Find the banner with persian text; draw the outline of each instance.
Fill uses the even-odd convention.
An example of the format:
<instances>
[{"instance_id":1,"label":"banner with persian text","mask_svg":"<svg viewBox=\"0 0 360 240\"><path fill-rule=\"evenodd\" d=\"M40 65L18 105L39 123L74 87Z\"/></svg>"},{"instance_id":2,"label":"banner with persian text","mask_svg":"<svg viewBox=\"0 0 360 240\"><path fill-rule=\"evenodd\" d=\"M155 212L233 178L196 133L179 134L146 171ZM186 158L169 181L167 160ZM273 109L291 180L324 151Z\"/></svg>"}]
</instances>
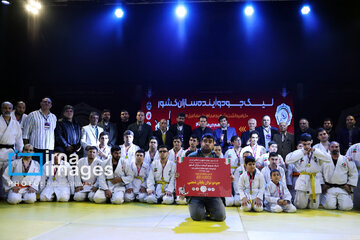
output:
<instances>
[{"instance_id":1,"label":"banner with persian text","mask_svg":"<svg viewBox=\"0 0 360 240\"><path fill-rule=\"evenodd\" d=\"M185 123L190 125L193 129L199 126L198 120L201 115L207 116L208 126L213 129L220 127L218 120L220 115L225 115L228 119L228 123L230 127L235 127L239 136L243 132L248 130L248 120L251 118L256 118L258 127L262 125L262 116L269 115L271 119L271 126L277 127L280 122L284 121L288 123L288 131L294 133L293 114L293 100L291 96L287 94L277 93L258 93L253 95L247 94L230 94L226 93L212 94L207 93L185 94L178 96L171 95L167 96L160 96L154 95L149 91L143 99L142 106L146 117L145 122L154 128L154 130L158 129L160 119L166 119L171 124L176 123L177 113L182 112L186 114L186 118Z\"/></svg>"}]
</instances>

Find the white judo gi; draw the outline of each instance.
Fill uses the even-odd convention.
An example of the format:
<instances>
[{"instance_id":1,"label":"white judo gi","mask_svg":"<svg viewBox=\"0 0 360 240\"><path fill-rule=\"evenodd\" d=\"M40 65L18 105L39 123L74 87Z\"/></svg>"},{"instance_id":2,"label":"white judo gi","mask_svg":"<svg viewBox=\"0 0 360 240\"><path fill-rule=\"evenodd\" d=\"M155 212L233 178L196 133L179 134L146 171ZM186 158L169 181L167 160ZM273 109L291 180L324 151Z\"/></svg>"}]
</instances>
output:
<instances>
[{"instance_id":1,"label":"white judo gi","mask_svg":"<svg viewBox=\"0 0 360 240\"><path fill-rule=\"evenodd\" d=\"M9 172L6 170L3 174L4 187L6 192L8 192L8 196L7 201L11 204L15 204L19 203L23 201L27 203L34 203L36 200L36 192L32 193L28 192L28 188L31 187L38 191L40 183L41 177L40 175L36 176L26 176L22 175L18 176L9 176ZM16 159L11 162L11 173L22 173L23 170L22 159ZM27 173L40 173L40 166L38 162L31 160L29 169ZM21 187L18 193L13 192L12 189L15 186Z\"/></svg>"},{"instance_id":2,"label":"white judo gi","mask_svg":"<svg viewBox=\"0 0 360 240\"><path fill-rule=\"evenodd\" d=\"M318 149L328 154L330 154L330 153L329 146L327 150L324 146L324 145L321 144L321 143L319 143L315 145L314 144L313 148Z\"/></svg>"},{"instance_id":3,"label":"white judo gi","mask_svg":"<svg viewBox=\"0 0 360 240\"><path fill-rule=\"evenodd\" d=\"M249 145L243 148L240 153L240 159L241 163L244 163L243 154L243 153L248 151L252 153L252 154L256 161L262 155L266 153L266 149L262 146L261 145L257 145L253 147Z\"/></svg>"},{"instance_id":4,"label":"white judo gi","mask_svg":"<svg viewBox=\"0 0 360 240\"><path fill-rule=\"evenodd\" d=\"M176 165L174 162L168 160L164 168L163 168L160 160L158 161L154 161L151 165L147 182L147 191L155 193L156 194L151 194L146 197L145 201L149 203L157 203L161 196L163 200L162 203L165 204L172 204L174 201L174 196L169 196L165 195L166 190L174 194L175 185L175 181Z\"/></svg>"},{"instance_id":5,"label":"white judo gi","mask_svg":"<svg viewBox=\"0 0 360 240\"><path fill-rule=\"evenodd\" d=\"M240 177L239 180L239 184L238 191L240 195L241 200L245 197L251 202L245 206L241 206L241 210L245 211L249 211L253 209L258 212L263 211L263 205L262 203L260 207L255 205L255 198L259 198L262 202L265 189L265 182L264 177L261 172L257 169L255 169L255 176L253 180L252 180L250 185L250 178L247 171L243 172Z\"/></svg>"},{"instance_id":6,"label":"white judo gi","mask_svg":"<svg viewBox=\"0 0 360 240\"><path fill-rule=\"evenodd\" d=\"M338 210L352 210L353 206L352 196L345 191L341 186L347 184L356 187L358 180L358 172L355 164L353 161L349 161L345 156L340 155L335 166L333 161L323 164L322 169L322 173L325 183L330 187L324 196L324 200L321 204L327 209L336 209L338 204Z\"/></svg>"},{"instance_id":7,"label":"white judo gi","mask_svg":"<svg viewBox=\"0 0 360 240\"><path fill-rule=\"evenodd\" d=\"M233 148L226 150L224 157L227 159L229 159L231 167L231 173L234 177L235 170L242 165L240 158L240 154L241 150L237 153ZM225 197L225 205L228 206L233 206L235 202L235 194L237 191L237 190L234 185L238 185L237 183L235 184L235 180L233 183L232 181L233 195L232 197ZM237 198L238 201L239 197L239 195Z\"/></svg>"},{"instance_id":8,"label":"white judo gi","mask_svg":"<svg viewBox=\"0 0 360 240\"><path fill-rule=\"evenodd\" d=\"M287 170L286 173L286 184L289 186L291 186L291 190L290 188L289 190L291 194L293 200L295 197L295 192L296 194L295 188L296 182L298 178L300 175L300 173L296 168L294 164L288 164ZM287 160L287 155L286 158Z\"/></svg>"},{"instance_id":9,"label":"white judo gi","mask_svg":"<svg viewBox=\"0 0 360 240\"><path fill-rule=\"evenodd\" d=\"M141 202L144 202L146 197L147 197L147 192L141 193L140 190L142 188L147 188L147 184L146 186L148 176L149 174L150 166L149 164L144 162L139 170L138 172L138 170L135 162L132 162L130 166L130 171L131 169L134 178L133 179L130 183L126 185L126 189L132 189L134 190L130 193L125 193L125 201L128 202L133 201L136 199Z\"/></svg>"},{"instance_id":10,"label":"white judo gi","mask_svg":"<svg viewBox=\"0 0 360 240\"><path fill-rule=\"evenodd\" d=\"M258 169L263 169L261 168L265 167L269 166L270 163L269 158L269 153L264 153L266 154L262 154L259 158L256 159L256 165ZM286 171L286 166L284 161L281 155L278 155L278 165L281 167Z\"/></svg>"},{"instance_id":11,"label":"white judo gi","mask_svg":"<svg viewBox=\"0 0 360 240\"><path fill-rule=\"evenodd\" d=\"M0 148L0 175L1 177L8 165L9 155L9 153L14 153L14 150L18 151L16 152L21 152L24 145L23 146L22 132L21 127L17 120L11 119L8 126L2 115L0 115L0 145L7 145L10 147L8 148ZM0 197L5 197L5 192L4 194L3 187L2 178L0 178ZM12 160L15 160L15 154L12 158ZM14 146L11 149L10 146Z\"/></svg>"},{"instance_id":12,"label":"white judo gi","mask_svg":"<svg viewBox=\"0 0 360 240\"><path fill-rule=\"evenodd\" d=\"M270 182L266 184L265 191L265 199L264 203L265 205L265 209L272 212L276 212L276 213L284 211L285 212L294 212L296 211L296 207L291 203L291 195L289 191L284 183L280 181L278 186L271 181ZM285 200L289 203L285 206L281 205L278 204L278 200Z\"/></svg>"},{"instance_id":13,"label":"white judo gi","mask_svg":"<svg viewBox=\"0 0 360 240\"><path fill-rule=\"evenodd\" d=\"M296 168L300 173L300 175L296 182L295 188L296 192L295 196L294 203L297 208L303 209L308 207L312 209L317 209L320 203L321 185L323 182L321 171L321 164L325 162L330 162L331 160L330 155L318 149L314 149L314 152L305 155L303 150L296 150L288 154L286 161L287 164L294 164ZM310 155L312 157L309 159Z\"/></svg>"},{"instance_id":14,"label":"white judo gi","mask_svg":"<svg viewBox=\"0 0 360 240\"><path fill-rule=\"evenodd\" d=\"M102 166L102 161L97 158L95 158L91 164L90 166L88 160L88 159L89 158L85 157L79 160L77 164L77 167L79 171L77 175L75 175L74 180L75 181L74 188L78 187L83 186L83 190L74 193L74 200L77 201L85 201L87 197L90 201L94 201L94 198L95 192L92 191L91 188L94 187L98 188L99 184L97 180L98 180L98 176L93 172L96 170L96 172L103 171Z\"/></svg>"},{"instance_id":15,"label":"white judo gi","mask_svg":"<svg viewBox=\"0 0 360 240\"><path fill-rule=\"evenodd\" d=\"M65 202L69 201L71 194L74 194L74 178L71 173L71 167L69 163L61 160L59 165L55 165L52 161L46 162L43 168L43 175L41 179L40 186L40 201L53 201L54 197L56 197L56 201Z\"/></svg>"},{"instance_id":16,"label":"white judo gi","mask_svg":"<svg viewBox=\"0 0 360 240\"><path fill-rule=\"evenodd\" d=\"M234 181L232 182L234 190L234 194L233 197L227 197L225 198L225 202L226 206L233 206L231 205L239 206L241 205L241 201L239 191L239 180L242 173L245 172L244 167L243 165L242 165L235 169L233 176L234 176Z\"/></svg>"},{"instance_id":17,"label":"white judo gi","mask_svg":"<svg viewBox=\"0 0 360 240\"><path fill-rule=\"evenodd\" d=\"M159 153L157 150L155 154L153 157L153 159L151 158L150 153L151 152L147 151L145 152L144 163L147 164L150 168L150 164L151 165L153 161L158 160L160 160Z\"/></svg>"},{"instance_id":18,"label":"white judo gi","mask_svg":"<svg viewBox=\"0 0 360 240\"><path fill-rule=\"evenodd\" d=\"M94 203L105 203L106 199L105 190L111 190L112 196L110 199L111 203L116 204L121 204L124 202L124 198L126 187L126 185L132 182L134 177L133 173L130 168L125 159L119 159L118 163L115 170L113 169L112 158L112 157L103 162L102 166L104 170L104 173L98 177L99 188L95 194L94 199ZM121 177L122 182L113 184L110 180L116 177ZM107 173L106 169L110 169L110 174Z\"/></svg>"},{"instance_id":19,"label":"white judo gi","mask_svg":"<svg viewBox=\"0 0 360 240\"><path fill-rule=\"evenodd\" d=\"M264 167L261 171L261 172L263 175L265 180L265 184L269 183L270 181L271 183L271 175L270 177L271 170L269 166ZM284 170L281 166L277 166L277 168L275 169L279 170L281 178L280 182L281 180L286 186L286 175Z\"/></svg>"},{"instance_id":20,"label":"white judo gi","mask_svg":"<svg viewBox=\"0 0 360 240\"><path fill-rule=\"evenodd\" d=\"M176 154L174 150L174 149L169 150L168 161L170 161L176 163L179 159L181 156L182 158L185 151L181 148Z\"/></svg>"},{"instance_id":21,"label":"white judo gi","mask_svg":"<svg viewBox=\"0 0 360 240\"><path fill-rule=\"evenodd\" d=\"M350 158L354 161L357 168L359 177L360 177L360 143L358 143L353 145L347 150L346 157ZM358 184L356 188L354 190L354 206L356 209L360 209L360 184ZM358 181L359 183L360 179L358 179Z\"/></svg>"},{"instance_id":22,"label":"white judo gi","mask_svg":"<svg viewBox=\"0 0 360 240\"><path fill-rule=\"evenodd\" d=\"M140 149L140 147L134 144L131 144L129 148L126 148L125 144L121 145L120 144L121 152L121 159L125 159L127 164L129 164L132 162L130 161L135 161L135 155L136 151Z\"/></svg>"},{"instance_id":23,"label":"white judo gi","mask_svg":"<svg viewBox=\"0 0 360 240\"><path fill-rule=\"evenodd\" d=\"M23 131L24 126L25 122L26 119L28 115L24 113L23 114L20 120L21 121L18 121L15 114L15 110L14 109L11 113L11 118L18 122L20 126L22 131Z\"/></svg>"}]
</instances>

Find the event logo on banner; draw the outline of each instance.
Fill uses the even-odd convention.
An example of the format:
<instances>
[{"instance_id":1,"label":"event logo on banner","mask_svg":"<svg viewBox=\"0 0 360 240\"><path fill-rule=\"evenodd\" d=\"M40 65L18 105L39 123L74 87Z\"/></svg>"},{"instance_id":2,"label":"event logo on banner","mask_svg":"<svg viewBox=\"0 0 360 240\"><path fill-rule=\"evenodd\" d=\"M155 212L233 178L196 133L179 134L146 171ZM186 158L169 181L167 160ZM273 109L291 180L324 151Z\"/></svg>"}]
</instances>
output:
<instances>
[{"instance_id":1,"label":"event logo on banner","mask_svg":"<svg viewBox=\"0 0 360 240\"><path fill-rule=\"evenodd\" d=\"M288 131L294 133L294 128L292 115L293 109L293 98L289 95L283 96L279 90L279 93L265 93L259 92L253 95L247 94L240 94L219 93L215 94L203 93L185 93L181 96L167 95L146 94L143 99L142 104L143 109L151 112L151 119L149 114L147 118L147 123L156 131L159 127L159 123L161 119L166 119L169 124L174 124L178 113L182 112L186 114L186 118L185 123L190 125L193 129L199 127L199 117L204 114L207 118L208 126L213 129L220 127L218 119L221 114L227 117L229 126L235 128L238 135L248 130L248 120L254 117L257 121L257 127L262 126L262 116L269 115L271 119L271 126L278 127L278 123L285 121L289 124Z\"/></svg>"}]
</instances>

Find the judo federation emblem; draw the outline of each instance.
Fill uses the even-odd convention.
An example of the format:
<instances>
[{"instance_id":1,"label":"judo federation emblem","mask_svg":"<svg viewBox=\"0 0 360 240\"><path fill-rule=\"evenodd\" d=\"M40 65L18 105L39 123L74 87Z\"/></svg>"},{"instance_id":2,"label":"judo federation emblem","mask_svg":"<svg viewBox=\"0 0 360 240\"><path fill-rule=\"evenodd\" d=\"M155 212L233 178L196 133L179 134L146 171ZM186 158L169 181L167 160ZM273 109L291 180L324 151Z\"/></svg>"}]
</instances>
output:
<instances>
[{"instance_id":1,"label":"judo federation emblem","mask_svg":"<svg viewBox=\"0 0 360 240\"><path fill-rule=\"evenodd\" d=\"M147 101L146 107L148 111L150 111L152 107L152 105L150 101L148 103Z\"/></svg>"},{"instance_id":2,"label":"judo federation emblem","mask_svg":"<svg viewBox=\"0 0 360 240\"><path fill-rule=\"evenodd\" d=\"M290 125L292 118L292 113L290 107L284 103L280 104L282 105L277 106L276 112L275 115L276 120L278 125L282 122L286 122L288 127Z\"/></svg>"},{"instance_id":3,"label":"judo federation emblem","mask_svg":"<svg viewBox=\"0 0 360 240\"><path fill-rule=\"evenodd\" d=\"M151 112L147 112L146 115L146 119L149 120L152 118L152 113Z\"/></svg>"},{"instance_id":4,"label":"judo federation emblem","mask_svg":"<svg viewBox=\"0 0 360 240\"><path fill-rule=\"evenodd\" d=\"M201 186L200 189L201 192L206 192L207 191L207 187L205 186Z\"/></svg>"}]
</instances>

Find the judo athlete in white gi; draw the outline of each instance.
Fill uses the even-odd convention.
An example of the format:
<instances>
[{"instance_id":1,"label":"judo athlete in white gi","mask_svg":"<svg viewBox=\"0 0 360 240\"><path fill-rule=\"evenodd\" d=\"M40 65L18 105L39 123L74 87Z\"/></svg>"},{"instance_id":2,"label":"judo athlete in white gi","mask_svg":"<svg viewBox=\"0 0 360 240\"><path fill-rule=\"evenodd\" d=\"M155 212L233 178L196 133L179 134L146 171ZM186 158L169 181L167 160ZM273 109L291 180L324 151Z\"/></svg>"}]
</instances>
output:
<instances>
[{"instance_id":1,"label":"judo athlete in white gi","mask_svg":"<svg viewBox=\"0 0 360 240\"><path fill-rule=\"evenodd\" d=\"M105 203L108 197L112 204L122 204L124 201L124 197L127 184L130 184L133 180L134 176L126 160L121 158L121 149L117 146L113 146L111 149L111 157L104 161L102 165L104 172L98 177L99 187L94 197L94 203Z\"/></svg>"},{"instance_id":2,"label":"judo athlete in white gi","mask_svg":"<svg viewBox=\"0 0 360 240\"><path fill-rule=\"evenodd\" d=\"M141 202L145 202L145 197L147 197L147 192L146 185L149 172L150 166L149 164L144 162L144 157L145 153L144 150L140 149L141 150L137 150L135 157L135 161L131 163L130 168L132 172L134 178L133 179L130 183L126 185L125 200L126 202L130 202L135 200L135 199Z\"/></svg>"},{"instance_id":3,"label":"judo athlete in white gi","mask_svg":"<svg viewBox=\"0 0 360 240\"><path fill-rule=\"evenodd\" d=\"M241 205L241 201L239 191L239 181L240 177L245 171L245 169L244 164L241 164L235 171L233 175L233 179L234 179L232 183L233 185L234 193L233 197L235 206L239 206ZM248 151L246 151L247 152L244 152L242 157L244 160L247 156L251 156L252 158L252 153Z\"/></svg>"},{"instance_id":4,"label":"judo athlete in white gi","mask_svg":"<svg viewBox=\"0 0 360 240\"><path fill-rule=\"evenodd\" d=\"M326 153L330 154L329 146L330 144L328 140L329 140L329 136L327 132L323 128L319 128L318 130L317 128L317 138L321 142L313 146L313 148L318 149Z\"/></svg>"},{"instance_id":5,"label":"judo athlete in white gi","mask_svg":"<svg viewBox=\"0 0 360 240\"><path fill-rule=\"evenodd\" d=\"M266 149L262 146L257 143L258 142L259 134L257 131L252 131L250 134L250 139L249 137L250 143L250 145L245 147L242 149L240 154L241 158L241 162L243 163L244 161L242 158L243 153L247 151L250 151L255 159L257 159L262 155L266 153Z\"/></svg>"},{"instance_id":6,"label":"judo athlete in white gi","mask_svg":"<svg viewBox=\"0 0 360 240\"><path fill-rule=\"evenodd\" d=\"M78 171L74 178L75 178L75 188L74 201L85 201L87 197L92 203L94 201L94 197L95 193L98 189L98 176L102 175L103 170L102 165L102 161L97 158L97 148L93 146L89 146L87 153L87 157L81 158L78 162L76 166L77 171Z\"/></svg>"},{"instance_id":7,"label":"judo athlete in white gi","mask_svg":"<svg viewBox=\"0 0 360 240\"><path fill-rule=\"evenodd\" d=\"M157 149L158 147L158 142L156 137L155 136L151 136L153 137L150 137L149 146L149 150L145 152L145 154L144 163L148 165L150 167L153 161L158 160L160 160L159 154Z\"/></svg>"},{"instance_id":8,"label":"judo athlete in white gi","mask_svg":"<svg viewBox=\"0 0 360 240\"><path fill-rule=\"evenodd\" d=\"M358 171L358 175L360 176L360 143L350 146L346 154L346 157L350 160L354 161ZM360 209L360 184L358 184L356 188L354 190L354 199L353 197L354 203L354 208L359 209ZM360 179L358 179L358 183L360 180Z\"/></svg>"},{"instance_id":9,"label":"judo athlete in white gi","mask_svg":"<svg viewBox=\"0 0 360 240\"><path fill-rule=\"evenodd\" d=\"M102 161L106 160L107 159L111 156L111 148L108 144L109 140L109 136L107 132L101 132L99 136L99 145L97 146L98 148L98 158Z\"/></svg>"},{"instance_id":10,"label":"judo athlete in white gi","mask_svg":"<svg viewBox=\"0 0 360 240\"><path fill-rule=\"evenodd\" d=\"M321 185L323 181L321 173L321 165L325 162L330 162L331 160L330 155L319 150L311 147L312 141L311 134L303 133L300 138L304 147L304 150L296 150L293 152L289 153L288 158L286 161L287 164L295 164L296 169L300 171L300 175L296 182L295 188L296 192L295 196L294 203L296 207L302 209L306 208L317 209L320 203Z\"/></svg>"},{"instance_id":11,"label":"judo athlete in white gi","mask_svg":"<svg viewBox=\"0 0 360 240\"><path fill-rule=\"evenodd\" d=\"M246 211L251 211L252 209L258 212L263 211L263 197L265 189L265 182L264 177L260 171L255 167L255 161L254 157L249 156L245 158L245 165L246 171L240 176L239 183L239 191L241 202L241 210Z\"/></svg>"},{"instance_id":12,"label":"judo athlete in white gi","mask_svg":"<svg viewBox=\"0 0 360 240\"><path fill-rule=\"evenodd\" d=\"M134 133L130 130L126 130L123 134L124 144L120 146L121 148L121 159L125 159L127 164L129 164L132 162L130 161L135 161L135 152L141 148L133 143L134 137Z\"/></svg>"},{"instance_id":13,"label":"judo athlete in white gi","mask_svg":"<svg viewBox=\"0 0 360 240\"><path fill-rule=\"evenodd\" d=\"M281 177L282 184L283 182L286 186L286 177L284 169L280 166L278 164L279 157L280 155L274 152L270 152L272 153L269 153L269 165L265 167L261 170L261 172L264 176L265 182L266 184L270 182L271 182L271 178L270 174L273 169L278 169Z\"/></svg>"},{"instance_id":14,"label":"judo athlete in white gi","mask_svg":"<svg viewBox=\"0 0 360 240\"><path fill-rule=\"evenodd\" d=\"M36 194L39 188L41 178L40 171L40 166L38 162L33 160L31 156L22 156L22 159L13 160L11 163L11 173L24 173L24 175L9 176L9 170L4 171L3 178L5 190L8 192L8 196L7 201L10 204L17 204L23 201L26 203L34 203L36 200ZM34 153L34 149L32 145L26 144L22 152L30 154ZM40 174L38 175L25 175L28 174Z\"/></svg>"},{"instance_id":15,"label":"judo athlete in white gi","mask_svg":"<svg viewBox=\"0 0 360 240\"><path fill-rule=\"evenodd\" d=\"M267 153L262 154L260 157L256 159L256 167L260 170L265 167L269 166L270 162L269 161L269 154L273 152L273 153L277 153L278 149L278 146L276 142L272 141L270 141L268 145L269 145L269 152ZM278 155L278 162L277 164L283 168L285 170L286 170L286 166L284 161L281 155Z\"/></svg>"},{"instance_id":16,"label":"judo athlete in white gi","mask_svg":"<svg viewBox=\"0 0 360 240\"><path fill-rule=\"evenodd\" d=\"M56 201L63 202L69 201L71 194L74 194L74 178L71 172L71 167L69 163L62 158L66 158L66 154L62 153L58 147L55 147L54 152L52 155L52 159L44 164L43 169L43 175L41 179L40 186L40 201L53 201L56 196Z\"/></svg>"},{"instance_id":17,"label":"judo athlete in white gi","mask_svg":"<svg viewBox=\"0 0 360 240\"><path fill-rule=\"evenodd\" d=\"M176 164L176 163L179 159L179 158L183 156L184 150L182 148L182 144L181 139L178 135L173 137L173 147L169 152L168 160Z\"/></svg>"},{"instance_id":18,"label":"judo athlete in white gi","mask_svg":"<svg viewBox=\"0 0 360 240\"><path fill-rule=\"evenodd\" d=\"M12 118L11 117L13 106L10 102L3 102L1 106L1 110L2 114L0 117L0 176L1 176L7 168L8 164L9 157L9 153L14 153L15 151L20 152L22 151L23 147L22 132L21 127L17 120ZM1 197L5 198L5 192L3 188L2 178L0 177L0 199ZM15 154L11 159L15 160Z\"/></svg>"},{"instance_id":19,"label":"judo athlete in white gi","mask_svg":"<svg viewBox=\"0 0 360 240\"><path fill-rule=\"evenodd\" d=\"M234 147L230 149L227 150L224 157L230 161L232 178L235 179L234 174L237 168L244 164L239 160L243 158L240 157L241 147L241 140L239 136L237 135L233 135L235 136L232 136L230 141ZM232 192L233 196L231 197L225 197L225 202L226 206L233 206L235 201L235 183L233 180L232 185Z\"/></svg>"},{"instance_id":20,"label":"judo athlete in white gi","mask_svg":"<svg viewBox=\"0 0 360 240\"><path fill-rule=\"evenodd\" d=\"M174 202L174 198L173 194L175 187L175 180L176 164L168 159L169 152L167 146L163 145L159 147L160 161L154 161L151 165L147 182L147 188L148 196L144 199L148 203L157 203L162 197L162 204L171 204Z\"/></svg>"},{"instance_id":21,"label":"judo athlete in white gi","mask_svg":"<svg viewBox=\"0 0 360 240\"><path fill-rule=\"evenodd\" d=\"M325 183L323 188L324 200L321 204L327 209L351 210L353 206L352 196L353 190L357 185L358 179L358 174L355 163L344 156L340 154L340 148L339 143L335 142L331 142L329 149L331 153L332 162L323 164L322 173Z\"/></svg>"},{"instance_id":22,"label":"judo athlete in white gi","mask_svg":"<svg viewBox=\"0 0 360 240\"><path fill-rule=\"evenodd\" d=\"M183 151L182 157L188 157L188 155L192 153L197 151L197 147L199 144L199 140L197 136L193 134L193 135L190 136L189 143L189 148Z\"/></svg>"},{"instance_id":23,"label":"judo athlete in white gi","mask_svg":"<svg viewBox=\"0 0 360 240\"><path fill-rule=\"evenodd\" d=\"M294 212L296 211L296 207L291 203L291 195L285 184L280 180L281 178L280 173L278 169L274 169L270 171L271 177L271 181L266 185L265 190L265 209L268 211L274 212L276 213L284 211L285 212Z\"/></svg>"}]
</instances>

